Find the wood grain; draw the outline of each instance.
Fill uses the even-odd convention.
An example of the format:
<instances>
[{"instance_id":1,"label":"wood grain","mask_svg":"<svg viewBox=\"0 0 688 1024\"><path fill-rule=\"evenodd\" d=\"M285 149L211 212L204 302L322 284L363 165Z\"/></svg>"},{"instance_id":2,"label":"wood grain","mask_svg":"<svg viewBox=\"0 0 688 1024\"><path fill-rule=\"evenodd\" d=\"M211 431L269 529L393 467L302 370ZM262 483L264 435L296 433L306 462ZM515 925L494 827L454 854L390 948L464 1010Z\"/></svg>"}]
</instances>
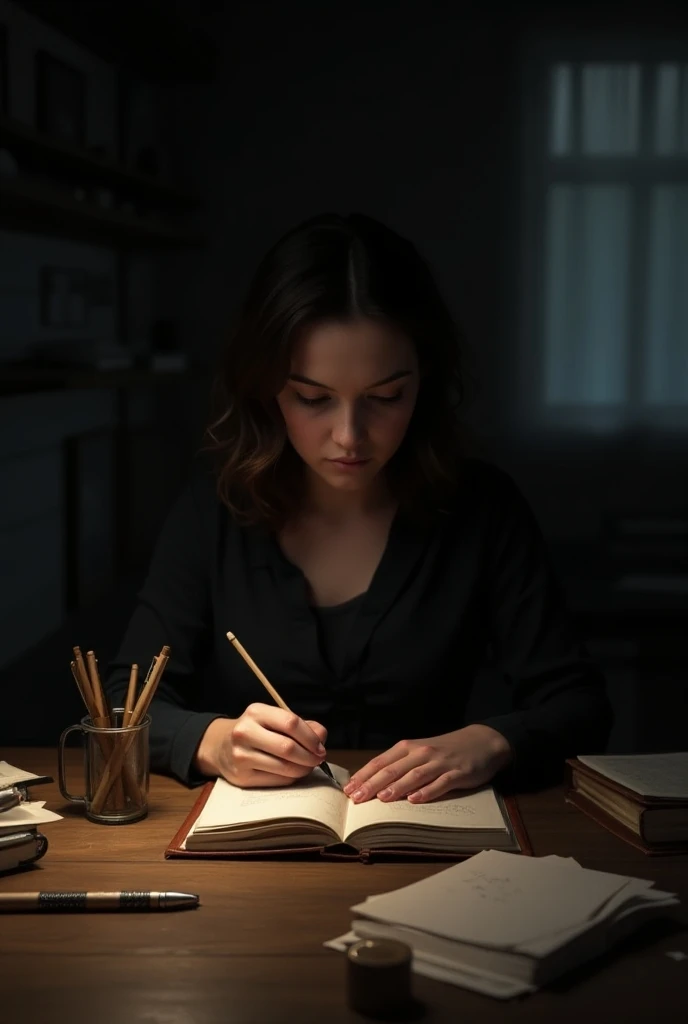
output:
<instances>
[{"instance_id":1,"label":"wood grain","mask_svg":"<svg viewBox=\"0 0 688 1024\"><path fill-rule=\"evenodd\" d=\"M64 820L44 826L51 846L40 864L24 873L0 877L0 892L33 889L175 889L200 893L201 906L195 911L140 914L20 915L4 918L0 930L0 977L6 983L0 1006L2 1024L41 1022L48 1024L120 1024L308 1024L313 1021L341 1024L365 1020L346 1007L345 957L322 947L323 941L349 929L349 906L371 894L407 884L447 867L441 863L393 863L165 861L163 851L198 793L167 778L152 776L149 818L128 826L102 826L89 822L62 800L55 784L40 789L50 808L65 815ZM414 989L423 1006L423 1023L522 1021L565 1024L606 1013L608 1020L683 1022L688 1011L686 966L665 956L668 950L688 950L688 932L655 925L617 951L584 968L551 989L516 1002L504 1003L414 975ZM559 788L518 798L537 855L552 853L575 856L584 866L656 879L660 887L679 892L688 903L688 857L648 858L605 831L566 803ZM36 772L57 776L54 751L23 748L3 751L5 760ZM329 752L333 761L354 769L368 757L363 752ZM79 771L80 751L67 751L71 774Z\"/></svg>"}]
</instances>

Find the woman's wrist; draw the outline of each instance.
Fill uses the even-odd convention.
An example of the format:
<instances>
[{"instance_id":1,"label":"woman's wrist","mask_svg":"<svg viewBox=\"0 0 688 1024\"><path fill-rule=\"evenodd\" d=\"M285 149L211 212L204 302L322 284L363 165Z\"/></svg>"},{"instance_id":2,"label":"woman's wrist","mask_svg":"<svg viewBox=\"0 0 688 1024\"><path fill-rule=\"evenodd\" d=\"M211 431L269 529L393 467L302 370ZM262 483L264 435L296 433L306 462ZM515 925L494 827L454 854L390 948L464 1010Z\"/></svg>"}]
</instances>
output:
<instances>
[{"instance_id":1,"label":"woman's wrist","mask_svg":"<svg viewBox=\"0 0 688 1024\"><path fill-rule=\"evenodd\" d=\"M200 774L210 777L216 777L222 774L221 767L221 752L224 741L230 735L236 720L218 717L209 724L202 736L193 759L193 766Z\"/></svg>"},{"instance_id":2,"label":"woman's wrist","mask_svg":"<svg viewBox=\"0 0 688 1024\"><path fill-rule=\"evenodd\" d=\"M490 726L477 723L464 727L482 735L488 743L491 755L494 757L498 764L498 770L500 770L508 765L514 759L514 751L509 742L504 735L497 730Z\"/></svg>"}]
</instances>

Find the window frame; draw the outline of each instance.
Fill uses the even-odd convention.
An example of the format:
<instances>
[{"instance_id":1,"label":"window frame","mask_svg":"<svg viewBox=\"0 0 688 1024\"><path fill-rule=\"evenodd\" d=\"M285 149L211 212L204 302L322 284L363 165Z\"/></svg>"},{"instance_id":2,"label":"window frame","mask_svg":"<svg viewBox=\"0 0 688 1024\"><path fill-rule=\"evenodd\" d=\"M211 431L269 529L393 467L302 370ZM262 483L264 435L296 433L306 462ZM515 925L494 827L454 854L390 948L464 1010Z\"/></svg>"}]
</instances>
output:
<instances>
[{"instance_id":1,"label":"window frame","mask_svg":"<svg viewBox=\"0 0 688 1024\"><path fill-rule=\"evenodd\" d=\"M546 209L548 189L551 184L629 184L634 188L629 298L630 302L640 289L647 293L650 188L659 184L688 184L688 154L652 154L652 112L656 75L647 76L646 67L664 63L688 63L688 43L674 38L623 39L581 35L565 37L541 34L524 41L519 68L520 168L518 271L518 357L512 378L517 393L512 403L520 432L532 437L569 438L576 435L681 434L688 430L688 405L684 403L661 406L643 401L640 391L644 352L643 317L630 318L631 329L628 363L628 399L615 405L577 403L550 405L545 402L545 361ZM549 150L551 72L557 64L571 64L580 69L584 63L641 64L640 154L625 156L550 155ZM574 96L574 112L580 101Z\"/></svg>"}]
</instances>

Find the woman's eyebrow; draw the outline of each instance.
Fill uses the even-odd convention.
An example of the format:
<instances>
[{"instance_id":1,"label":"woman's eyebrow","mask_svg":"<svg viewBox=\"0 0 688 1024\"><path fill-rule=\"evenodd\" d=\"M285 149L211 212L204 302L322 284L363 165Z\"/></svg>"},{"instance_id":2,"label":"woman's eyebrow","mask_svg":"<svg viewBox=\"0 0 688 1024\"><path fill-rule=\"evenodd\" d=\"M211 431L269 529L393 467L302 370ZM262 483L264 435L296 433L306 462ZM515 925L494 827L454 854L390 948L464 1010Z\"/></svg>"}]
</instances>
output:
<instances>
[{"instance_id":1,"label":"woman's eyebrow","mask_svg":"<svg viewBox=\"0 0 688 1024\"><path fill-rule=\"evenodd\" d=\"M385 378L368 385L365 390L385 385L394 381L412 374L413 370L399 370ZM297 374L289 374L288 380L324 389L330 391L335 390L329 386L305 376Z\"/></svg>"}]
</instances>

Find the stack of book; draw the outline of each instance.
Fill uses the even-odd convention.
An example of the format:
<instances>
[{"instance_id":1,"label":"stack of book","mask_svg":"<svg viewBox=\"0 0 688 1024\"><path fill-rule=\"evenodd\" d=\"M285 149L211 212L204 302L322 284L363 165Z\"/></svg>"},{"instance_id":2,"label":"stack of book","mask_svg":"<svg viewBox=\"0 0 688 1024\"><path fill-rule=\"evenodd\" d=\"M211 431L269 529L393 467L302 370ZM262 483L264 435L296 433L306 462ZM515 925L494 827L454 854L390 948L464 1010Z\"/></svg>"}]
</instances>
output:
<instances>
[{"instance_id":1,"label":"stack of book","mask_svg":"<svg viewBox=\"0 0 688 1024\"><path fill-rule=\"evenodd\" d=\"M688 751L655 754L606 755L582 756L567 761L566 800L619 837L648 854L688 853Z\"/></svg>"},{"instance_id":2,"label":"stack of book","mask_svg":"<svg viewBox=\"0 0 688 1024\"><path fill-rule=\"evenodd\" d=\"M413 968L416 972L502 999L523 995L548 984L575 967L603 953L651 918L675 914L680 902L673 893L653 890L654 882L582 868L574 859L554 856L530 858L492 849L401 889L371 897L351 908L354 916L350 932L324 944L343 951L360 939L395 939L406 943L413 949Z\"/></svg>"},{"instance_id":3,"label":"stack of book","mask_svg":"<svg viewBox=\"0 0 688 1024\"><path fill-rule=\"evenodd\" d=\"M32 864L44 855L49 843L39 828L47 822L60 820L62 816L45 808L45 801L35 801L30 799L31 788L42 783L53 782L52 778L31 773L15 767L4 761L0 761L0 873L12 871Z\"/></svg>"}]
</instances>

